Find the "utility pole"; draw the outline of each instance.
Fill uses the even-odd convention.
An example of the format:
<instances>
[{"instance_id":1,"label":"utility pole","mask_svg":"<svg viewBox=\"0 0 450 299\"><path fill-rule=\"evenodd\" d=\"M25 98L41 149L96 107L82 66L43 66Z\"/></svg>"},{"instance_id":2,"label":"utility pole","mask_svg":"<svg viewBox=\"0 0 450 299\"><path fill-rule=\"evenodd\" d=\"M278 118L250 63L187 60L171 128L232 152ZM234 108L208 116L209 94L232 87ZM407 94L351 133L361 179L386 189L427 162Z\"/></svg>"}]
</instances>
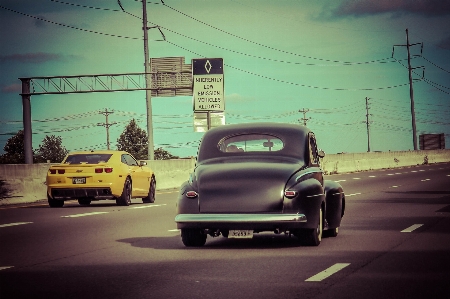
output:
<instances>
[{"instance_id":1,"label":"utility pole","mask_svg":"<svg viewBox=\"0 0 450 299\"><path fill-rule=\"evenodd\" d=\"M415 118L414 97L413 88L412 73L411 62L410 47L409 40L408 29L406 29L406 34L407 44L406 44L408 56L408 61L409 79L410 91L411 111L412 120L413 140L414 150L417 150L417 144L416 123Z\"/></svg>"},{"instance_id":2,"label":"utility pole","mask_svg":"<svg viewBox=\"0 0 450 299\"><path fill-rule=\"evenodd\" d=\"M305 126L307 125L307 121L311 119L312 118L306 118L306 113L309 112L309 109L304 109L304 107L301 111L300 109L299 112L303 113L303 118L299 119L299 121L303 121L303 125Z\"/></svg>"},{"instance_id":3,"label":"utility pole","mask_svg":"<svg viewBox=\"0 0 450 299\"><path fill-rule=\"evenodd\" d=\"M99 114L101 114L105 115L106 119L106 122L104 123L100 123L96 124L99 126L103 126L106 127L107 139L107 149L110 150L110 144L109 131L109 127L115 124L117 124L116 122L110 123L109 124L108 118L109 114L115 113L112 111L108 111L105 107L105 111L100 111Z\"/></svg>"},{"instance_id":4,"label":"utility pole","mask_svg":"<svg viewBox=\"0 0 450 299\"><path fill-rule=\"evenodd\" d=\"M367 142L368 148L367 152L370 152L370 135L369 124L370 126L369 117L369 105L368 101L371 99L367 97L365 98L366 102L366 117L367 135Z\"/></svg>"},{"instance_id":5,"label":"utility pole","mask_svg":"<svg viewBox=\"0 0 450 299\"><path fill-rule=\"evenodd\" d=\"M142 0L143 10L143 20L144 42L144 57L145 55L144 62L145 70L146 92L147 121L148 145L148 160L154 160L154 145L153 136L152 115L151 92L152 81L151 74L151 67L149 63L148 40L148 36L147 17L146 0Z\"/></svg>"},{"instance_id":6,"label":"utility pole","mask_svg":"<svg viewBox=\"0 0 450 299\"><path fill-rule=\"evenodd\" d=\"M423 43L418 43L412 44L409 43L409 38L408 29L406 29L406 41L407 41L406 45L394 45L392 53L392 57L394 57L394 50L396 46L406 46L407 50L408 69L409 75L410 96L411 114L412 120L413 142L413 146L414 150L417 150L417 141L416 122L415 115L414 100L413 85L412 70L416 68L411 68L411 60L410 47L413 46L421 44L420 45L422 46L421 53L422 55Z\"/></svg>"}]
</instances>

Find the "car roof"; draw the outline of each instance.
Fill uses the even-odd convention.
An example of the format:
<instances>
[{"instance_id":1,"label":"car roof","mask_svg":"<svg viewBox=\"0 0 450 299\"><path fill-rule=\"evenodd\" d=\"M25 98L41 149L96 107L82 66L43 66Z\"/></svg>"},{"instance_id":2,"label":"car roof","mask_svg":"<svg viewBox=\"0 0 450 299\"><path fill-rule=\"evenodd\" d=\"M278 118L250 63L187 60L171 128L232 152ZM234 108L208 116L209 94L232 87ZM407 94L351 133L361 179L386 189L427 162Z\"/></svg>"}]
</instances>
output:
<instances>
[{"instance_id":1,"label":"car roof","mask_svg":"<svg viewBox=\"0 0 450 299\"><path fill-rule=\"evenodd\" d=\"M110 150L98 150L96 151L74 151L69 153L69 155L80 154L128 154L128 153L124 151Z\"/></svg>"},{"instance_id":2,"label":"car roof","mask_svg":"<svg viewBox=\"0 0 450 299\"><path fill-rule=\"evenodd\" d=\"M274 155L285 156L303 160L306 148L305 142L309 133L311 133L310 129L305 126L294 124L281 123L263 122L258 123L251 123L224 125L211 129L204 134L199 150L198 157L198 162L208 159L222 157L230 157L230 153L225 153L219 150L218 143L224 138L228 136L244 134L266 134L273 135L281 139L284 143L284 147L281 151L273 152L269 155ZM268 155L262 152L261 155Z\"/></svg>"}]
</instances>

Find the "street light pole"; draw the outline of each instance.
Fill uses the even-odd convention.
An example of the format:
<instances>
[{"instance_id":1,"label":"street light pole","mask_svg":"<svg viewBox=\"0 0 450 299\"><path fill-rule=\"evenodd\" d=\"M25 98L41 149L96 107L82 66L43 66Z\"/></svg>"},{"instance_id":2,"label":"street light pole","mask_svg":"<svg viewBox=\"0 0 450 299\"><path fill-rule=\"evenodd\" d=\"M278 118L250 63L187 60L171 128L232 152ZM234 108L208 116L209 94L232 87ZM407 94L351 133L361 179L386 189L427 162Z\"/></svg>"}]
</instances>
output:
<instances>
[{"instance_id":1,"label":"street light pole","mask_svg":"<svg viewBox=\"0 0 450 299\"><path fill-rule=\"evenodd\" d=\"M149 63L148 38L147 15L146 4L146 0L142 0L143 8L143 20L144 42L144 54L145 58L144 60L145 70L146 92L147 121L148 145L148 160L154 160L154 145L153 136L152 115L151 92L152 81L151 74L151 67Z\"/></svg>"}]
</instances>

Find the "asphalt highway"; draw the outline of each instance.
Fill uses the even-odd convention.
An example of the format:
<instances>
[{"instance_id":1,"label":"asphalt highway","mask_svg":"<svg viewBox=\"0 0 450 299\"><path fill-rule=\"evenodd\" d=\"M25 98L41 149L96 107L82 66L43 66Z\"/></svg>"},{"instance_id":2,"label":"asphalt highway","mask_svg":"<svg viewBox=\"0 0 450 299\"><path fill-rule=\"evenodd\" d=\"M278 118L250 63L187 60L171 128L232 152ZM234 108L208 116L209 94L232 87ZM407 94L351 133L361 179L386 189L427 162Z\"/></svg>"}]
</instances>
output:
<instances>
[{"instance_id":1,"label":"asphalt highway","mask_svg":"<svg viewBox=\"0 0 450 299\"><path fill-rule=\"evenodd\" d=\"M130 207L117 207L114 201L97 201L86 207L68 201L63 208L49 208L45 202L23 205L0 207L0 298L248 298L378 298L450 298L450 163L326 176L342 184L346 195L346 211L337 237L324 238L318 247L300 247L294 237L264 233L244 240L209 237L203 248L185 248L174 223L177 190L157 192L155 204L145 204L136 199Z\"/></svg>"}]
</instances>

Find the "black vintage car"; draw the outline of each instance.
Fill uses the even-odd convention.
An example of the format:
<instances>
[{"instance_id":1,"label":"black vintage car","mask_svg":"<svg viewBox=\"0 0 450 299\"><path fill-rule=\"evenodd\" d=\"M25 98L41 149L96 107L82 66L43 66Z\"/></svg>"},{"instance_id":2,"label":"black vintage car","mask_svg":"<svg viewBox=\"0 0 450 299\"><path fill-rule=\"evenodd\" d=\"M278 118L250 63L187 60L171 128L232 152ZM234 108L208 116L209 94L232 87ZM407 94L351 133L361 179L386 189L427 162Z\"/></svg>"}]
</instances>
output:
<instances>
[{"instance_id":1,"label":"black vintage car","mask_svg":"<svg viewBox=\"0 0 450 299\"><path fill-rule=\"evenodd\" d=\"M204 246L208 235L215 237L222 235L229 238L250 238L256 233L271 231L277 234L284 233L297 237L302 245L316 246L320 244L323 232L331 236L337 236L345 208L345 197L342 187L334 181L324 180L323 173L320 167L320 158L324 156L323 152L318 150L314 134L307 127L293 124L269 123L250 123L248 124L226 125L212 129L205 134L199 147L196 167L189 180L182 185L178 197L176 222L185 246Z\"/></svg>"}]
</instances>

